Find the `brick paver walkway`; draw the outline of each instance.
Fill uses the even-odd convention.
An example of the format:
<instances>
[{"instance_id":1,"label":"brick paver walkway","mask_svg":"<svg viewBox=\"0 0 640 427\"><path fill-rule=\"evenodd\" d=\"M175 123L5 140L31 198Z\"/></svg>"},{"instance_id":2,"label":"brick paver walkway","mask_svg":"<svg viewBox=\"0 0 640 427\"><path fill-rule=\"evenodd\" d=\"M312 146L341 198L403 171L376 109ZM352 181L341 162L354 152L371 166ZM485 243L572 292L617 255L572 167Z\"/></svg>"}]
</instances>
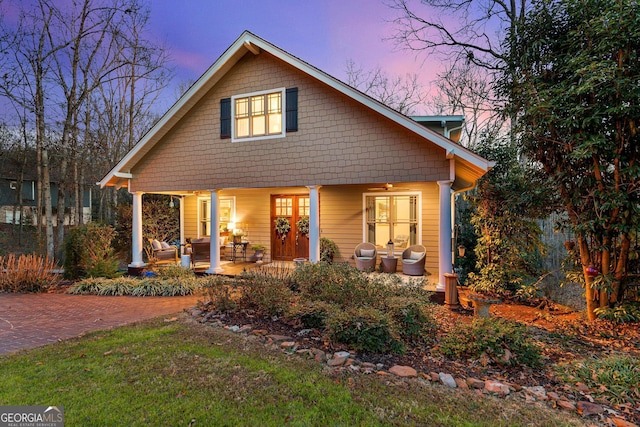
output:
<instances>
[{"instance_id":1,"label":"brick paver walkway","mask_svg":"<svg viewBox=\"0 0 640 427\"><path fill-rule=\"evenodd\" d=\"M81 335L86 332L114 327L137 321L180 312L185 308L193 306L199 300L196 296L178 297L116 297L60 294L0 294L0 354L6 353L25 348L35 347Z\"/></svg>"}]
</instances>

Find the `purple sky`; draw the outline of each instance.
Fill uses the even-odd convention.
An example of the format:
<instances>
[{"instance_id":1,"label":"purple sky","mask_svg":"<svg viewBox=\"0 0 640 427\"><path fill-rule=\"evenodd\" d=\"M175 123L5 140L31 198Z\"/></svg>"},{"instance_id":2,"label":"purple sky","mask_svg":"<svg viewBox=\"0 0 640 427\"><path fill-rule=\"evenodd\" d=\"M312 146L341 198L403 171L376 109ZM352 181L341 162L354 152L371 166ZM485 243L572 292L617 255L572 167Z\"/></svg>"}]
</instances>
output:
<instances>
[{"instance_id":1,"label":"purple sky","mask_svg":"<svg viewBox=\"0 0 640 427\"><path fill-rule=\"evenodd\" d=\"M233 42L244 30L248 30L326 72L342 80L346 80L346 63L350 59L367 71L379 66L391 76L419 73L426 88L435 75L435 71L423 57L416 58L413 52L395 50L393 42L383 39L393 34L393 25L390 21L396 12L383 4L381 0L154 0L150 3L152 36L164 40L170 50L176 74L160 103L168 108L176 98L178 83L188 81L195 81Z\"/></svg>"}]
</instances>

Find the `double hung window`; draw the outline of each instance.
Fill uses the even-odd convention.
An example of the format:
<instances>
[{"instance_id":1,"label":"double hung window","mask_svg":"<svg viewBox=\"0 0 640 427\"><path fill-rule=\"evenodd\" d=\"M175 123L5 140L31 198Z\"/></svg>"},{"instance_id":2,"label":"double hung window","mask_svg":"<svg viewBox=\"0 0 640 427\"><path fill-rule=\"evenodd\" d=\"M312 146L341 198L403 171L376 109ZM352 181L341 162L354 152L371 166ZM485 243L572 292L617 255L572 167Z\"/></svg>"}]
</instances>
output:
<instances>
[{"instance_id":1,"label":"double hung window","mask_svg":"<svg viewBox=\"0 0 640 427\"><path fill-rule=\"evenodd\" d=\"M394 242L395 250L402 250L418 242L419 234L419 196L415 194L386 194L384 195L365 195L365 237L366 241L384 249L390 240Z\"/></svg>"},{"instance_id":2,"label":"double hung window","mask_svg":"<svg viewBox=\"0 0 640 427\"><path fill-rule=\"evenodd\" d=\"M283 121L283 89L275 91L269 92L262 92L246 95L239 95L232 98L234 129L233 139L239 139L284 136Z\"/></svg>"}]
</instances>

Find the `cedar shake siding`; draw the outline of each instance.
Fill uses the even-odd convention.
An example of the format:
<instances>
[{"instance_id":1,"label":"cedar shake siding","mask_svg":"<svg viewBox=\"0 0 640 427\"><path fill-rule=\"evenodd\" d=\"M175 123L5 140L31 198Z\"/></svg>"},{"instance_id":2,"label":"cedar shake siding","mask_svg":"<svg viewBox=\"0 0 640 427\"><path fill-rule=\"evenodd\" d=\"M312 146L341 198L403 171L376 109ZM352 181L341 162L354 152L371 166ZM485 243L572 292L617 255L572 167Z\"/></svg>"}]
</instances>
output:
<instances>
[{"instance_id":1,"label":"cedar shake siding","mask_svg":"<svg viewBox=\"0 0 640 427\"><path fill-rule=\"evenodd\" d=\"M361 104L299 71L266 52L256 55L248 53L190 110L132 170L135 179L131 184L131 191L194 191L213 188L242 188L370 183L432 181L449 179L449 165L443 150ZM283 87L298 89L297 104L298 127L296 132L288 131L284 138L232 142L231 138L221 138L221 100L235 95Z\"/></svg>"}]
</instances>

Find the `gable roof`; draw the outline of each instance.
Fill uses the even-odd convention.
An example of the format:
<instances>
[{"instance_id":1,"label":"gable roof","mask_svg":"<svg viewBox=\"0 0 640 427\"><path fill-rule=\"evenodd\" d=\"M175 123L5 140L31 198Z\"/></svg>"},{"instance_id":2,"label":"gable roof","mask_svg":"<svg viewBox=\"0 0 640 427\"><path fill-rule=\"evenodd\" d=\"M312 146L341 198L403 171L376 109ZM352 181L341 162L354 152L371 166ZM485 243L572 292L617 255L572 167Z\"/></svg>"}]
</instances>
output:
<instances>
[{"instance_id":1,"label":"gable roof","mask_svg":"<svg viewBox=\"0 0 640 427\"><path fill-rule=\"evenodd\" d=\"M493 163L475 154L469 150L389 107L270 43L246 30L240 36L138 142L98 184L103 188L107 186L127 186L128 180L132 178L131 170L162 138L167 132L186 115L193 106L201 100L212 87L248 52L255 54L265 51L288 64L384 116L445 150L447 159L456 159L456 170L467 171L461 175L456 172L456 181L460 181L454 187L462 188L468 186L492 167Z\"/></svg>"}]
</instances>

